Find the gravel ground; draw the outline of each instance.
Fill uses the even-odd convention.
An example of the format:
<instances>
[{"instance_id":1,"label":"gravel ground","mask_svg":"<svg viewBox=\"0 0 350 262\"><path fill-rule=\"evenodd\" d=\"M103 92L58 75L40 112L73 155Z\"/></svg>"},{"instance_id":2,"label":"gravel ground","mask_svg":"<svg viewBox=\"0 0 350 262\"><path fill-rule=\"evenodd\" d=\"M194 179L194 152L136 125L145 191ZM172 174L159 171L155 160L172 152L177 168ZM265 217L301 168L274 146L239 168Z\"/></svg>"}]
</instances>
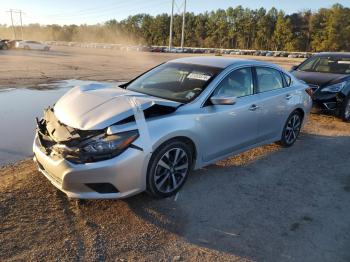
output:
<instances>
[{"instance_id":1,"label":"gravel ground","mask_svg":"<svg viewBox=\"0 0 350 262\"><path fill-rule=\"evenodd\" d=\"M217 163L206 168L193 172L176 198L157 200L143 194L124 200L70 200L55 188L37 171L33 162L28 160L0 168L0 261L46 260L65 261L339 261L350 261L350 161L350 126L335 118L313 115L294 147L286 149L274 144L257 148Z\"/></svg>"},{"instance_id":2,"label":"gravel ground","mask_svg":"<svg viewBox=\"0 0 350 262\"><path fill-rule=\"evenodd\" d=\"M177 197L155 200L144 194L124 200L93 200L89 201L71 200L57 190L39 173L31 160L26 160L0 168L0 261L345 261L350 261L350 125L330 116L312 115L295 146L286 149L274 144L266 145L227 159L192 173ZM0 63L0 84L6 87L13 85L26 86L59 78L76 78L106 80L110 79L121 80L128 72L127 79L148 67L175 56L167 54L147 54L128 60L119 53L108 54L107 50L91 50L68 48L56 48L49 54L31 52L24 54L20 51L0 52L1 57L8 64ZM285 68L293 64L292 60L274 59Z\"/></svg>"},{"instance_id":3,"label":"gravel ground","mask_svg":"<svg viewBox=\"0 0 350 262\"><path fill-rule=\"evenodd\" d=\"M47 52L43 51L13 50L0 50L0 88L33 86L50 81L66 79L95 80L112 80L119 81L128 80L138 75L148 69L168 60L186 56L198 56L198 54L179 54L117 51L117 50L100 49L52 46L52 50ZM225 55L228 57L234 57L242 59L257 59L276 63L286 68L290 68L292 65L300 63L303 59L295 58L248 56L237 56Z\"/></svg>"}]
</instances>

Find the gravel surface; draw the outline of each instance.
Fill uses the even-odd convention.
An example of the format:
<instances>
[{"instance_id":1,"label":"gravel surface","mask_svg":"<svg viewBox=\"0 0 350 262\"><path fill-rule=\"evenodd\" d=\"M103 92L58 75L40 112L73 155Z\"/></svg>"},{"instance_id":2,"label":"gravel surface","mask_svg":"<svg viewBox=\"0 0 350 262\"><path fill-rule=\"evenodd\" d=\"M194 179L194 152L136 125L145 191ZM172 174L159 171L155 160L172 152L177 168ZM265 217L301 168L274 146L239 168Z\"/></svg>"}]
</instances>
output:
<instances>
[{"instance_id":1,"label":"gravel surface","mask_svg":"<svg viewBox=\"0 0 350 262\"><path fill-rule=\"evenodd\" d=\"M110 80L121 81L128 80L138 75L148 69L171 59L187 56L198 56L198 54L181 54L161 53L139 52L130 52L114 50L57 46L53 46L51 51L6 50L0 50L0 88L38 86L36 85L50 81L66 79L95 80ZM292 65L300 63L303 59L295 58L248 56L242 56L224 55L228 57L234 57L242 59L255 59L267 61L279 64L283 67L289 69Z\"/></svg>"},{"instance_id":2,"label":"gravel surface","mask_svg":"<svg viewBox=\"0 0 350 262\"><path fill-rule=\"evenodd\" d=\"M350 261L350 151L350 126L335 118L312 115L309 123L294 146L286 149L274 144L254 149L192 173L177 197L160 200L155 200L144 194L124 200L70 200L55 188L37 171L33 162L28 160L0 168L0 261L44 260L67 261L341 261ZM330 132L324 126L325 121L334 127ZM335 134L334 129L342 129L339 133Z\"/></svg>"},{"instance_id":3,"label":"gravel surface","mask_svg":"<svg viewBox=\"0 0 350 262\"><path fill-rule=\"evenodd\" d=\"M275 144L266 145L227 159L192 173L177 197L155 200L144 194L124 200L71 200L57 190L39 173L31 160L26 160L0 168L0 261L339 261L350 262L350 125L330 116L312 115L295 145L290 148L282 148ZM42 53L0 52L1 58L6 60L7 66L0 66L0 83L4 86L37 84L48 79L81 78L102 80L111 79L120 80L127 71L130 77L150 66L174 57L168 54L147 54L148 58L141 57L128 61L119 54L108 55L107 50L88 50L69 48L54 49L48 56ZM277 59L275 61L286 67L294 61Z\"/></svg>"}]
</instances>

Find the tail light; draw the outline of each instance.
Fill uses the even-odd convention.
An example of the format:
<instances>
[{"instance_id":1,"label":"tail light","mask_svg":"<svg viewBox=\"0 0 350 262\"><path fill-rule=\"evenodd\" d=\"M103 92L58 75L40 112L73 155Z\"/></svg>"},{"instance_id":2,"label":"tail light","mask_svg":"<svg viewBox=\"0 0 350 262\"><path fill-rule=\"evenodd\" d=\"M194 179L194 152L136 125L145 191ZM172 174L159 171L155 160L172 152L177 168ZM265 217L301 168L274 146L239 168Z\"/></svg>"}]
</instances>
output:
<instances>
[{"instance_id":1,"label":"tail light","mask_svg":"<svg viewBox=\"0 0 350 262\"><path fill-rule=\"evenodd\" d=\"M313 97L313 93L314 93L312 88L310 87L309 87L305 89L306 93L312 98Z\"/></svg>"}]
</instances>

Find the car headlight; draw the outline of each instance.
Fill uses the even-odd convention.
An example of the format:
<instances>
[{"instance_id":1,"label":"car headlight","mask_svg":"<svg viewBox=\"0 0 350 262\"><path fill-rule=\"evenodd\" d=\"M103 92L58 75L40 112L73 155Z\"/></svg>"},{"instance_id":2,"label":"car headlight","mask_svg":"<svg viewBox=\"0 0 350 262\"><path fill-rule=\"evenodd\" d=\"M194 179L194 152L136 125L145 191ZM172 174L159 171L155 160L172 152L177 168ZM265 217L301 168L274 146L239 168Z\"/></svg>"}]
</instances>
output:
<instances>
[{"instance_id":1,"label":"car headlight","mask_svg":"<svg viewBox=\"0 0 350 262\"><path fill-rule=\"evenodd\" d=\"M325 92L336 93L340 92L345 86L347 83L347 81L343 81L345 82L341 82L336 84L330 85L322 89L321 88L321 92Z\"/></svg>"},{"instance_id":2,"label":"car headlight","mask_svg":"<svg viewBox=\"0 0 350 262\"><path fill-rule=\"evenodd\" d=\"M83 148L83 152L90 154L111 154L116 155L120 153L124 150L133 142L138 138L139 134L137 130L125 132L117 134L108 135L101 137L94 138L87 143Z\"/></svg>"}]
</instances>

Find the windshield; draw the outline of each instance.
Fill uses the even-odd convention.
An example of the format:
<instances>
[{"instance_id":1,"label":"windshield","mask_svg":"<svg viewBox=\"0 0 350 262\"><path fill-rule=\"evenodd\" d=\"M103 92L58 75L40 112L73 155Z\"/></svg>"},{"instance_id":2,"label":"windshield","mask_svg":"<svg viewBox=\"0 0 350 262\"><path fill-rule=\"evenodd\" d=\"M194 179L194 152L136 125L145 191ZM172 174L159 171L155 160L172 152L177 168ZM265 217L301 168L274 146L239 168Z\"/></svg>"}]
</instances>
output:
<instances>
[{"instance_id":1,"label":"windshield","mask_svg":"<svg viewBox=\"0 0 350 262\"><path fill-rule=\"evenodd\" d=\"M153 96L184 103L188 103L197 97L206 87L210 82L222 69L220 68L197 65L168 62L153 69L137 78L127 85L126 89L141 93L147 94Z\"/></svg>"},{"instance_id":2,"label":"windshield","mask_svg":"<svg viewBox=\"0 0 350 262\"><path fill-rule=\"evenodd\" d=\"M350 74L350 57L325 57L315 56L317 57L312 57L300 65L298 69L302 71L315 72L327 73L342 74Z\"/></svg>"}]
</instances>

